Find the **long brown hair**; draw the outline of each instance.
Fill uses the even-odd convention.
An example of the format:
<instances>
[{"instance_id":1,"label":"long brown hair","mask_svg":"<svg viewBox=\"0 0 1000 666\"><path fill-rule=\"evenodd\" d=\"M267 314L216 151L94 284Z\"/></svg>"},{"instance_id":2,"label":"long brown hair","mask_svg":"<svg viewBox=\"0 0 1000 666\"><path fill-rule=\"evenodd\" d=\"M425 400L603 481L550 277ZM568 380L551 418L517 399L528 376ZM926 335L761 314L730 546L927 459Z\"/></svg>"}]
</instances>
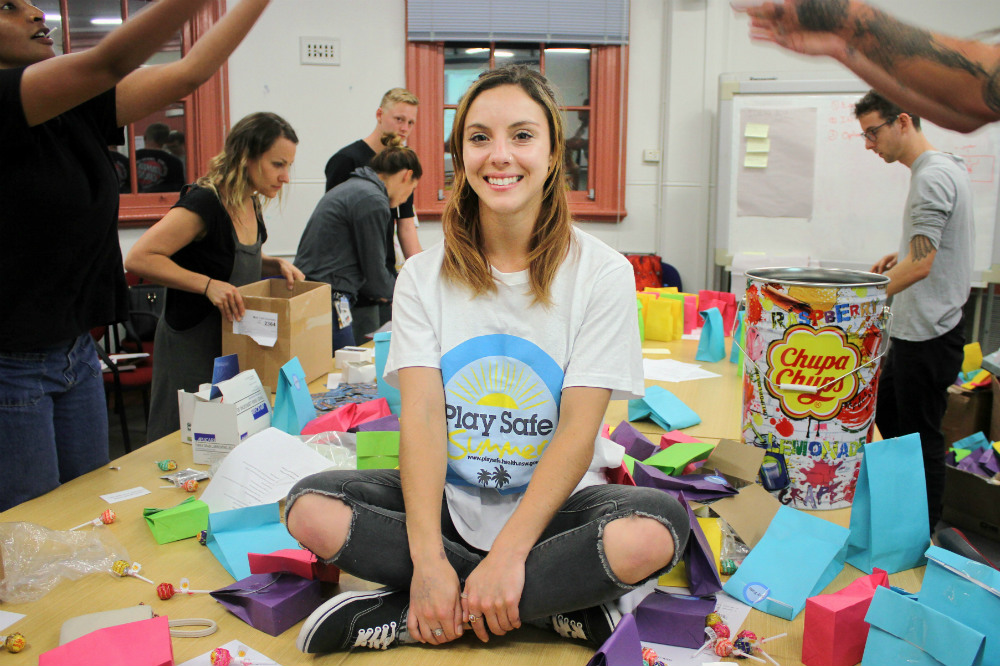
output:
<instances>
[{"instance_id":1,"label":"long brown hair","mask_svg":"<svg viewBox=\"0 0 1000 666\"><path fill-rule=\"evenodd\" d=\"M547 116L550 139L550 166L544 185L541 207L533 228L529 244L528 264L530 289L535 301L550 304L550 286L559 267L566 258L571 242L571 215L565 187L564 163L565 143L563 124L554 93L548 81L539 73L523 65L512 65L485 72L472 84L458 105L449 142L455 173L453 193L446 205L442 218L445 250L442 272L446 279L468 286L476 296L495 291L496 287L483 247L479 199L466 178L463 156L464 129L469 107L482 92L504 85L516 85L541 107Z\"/></svg>"},{"instance_id":2,"label":"long brown hair","mask_svg":"<svg viewBox=\"0 0 1000 666\"><path fill-rule=\"evenodd\" d=\"M267 112L256 112L245 117L235 124L226 139L223 150L210 160L208 173L196 181L198 185L213 190L232 217L237 212L247 196L253 193L248 170L249 160L258 158L270 149L280 137L297 144L298 140L296 133L287 121L276 114ZM254 195L257 199L258 208L264 203L262 195Z\"/></svg>"}]
</instances>

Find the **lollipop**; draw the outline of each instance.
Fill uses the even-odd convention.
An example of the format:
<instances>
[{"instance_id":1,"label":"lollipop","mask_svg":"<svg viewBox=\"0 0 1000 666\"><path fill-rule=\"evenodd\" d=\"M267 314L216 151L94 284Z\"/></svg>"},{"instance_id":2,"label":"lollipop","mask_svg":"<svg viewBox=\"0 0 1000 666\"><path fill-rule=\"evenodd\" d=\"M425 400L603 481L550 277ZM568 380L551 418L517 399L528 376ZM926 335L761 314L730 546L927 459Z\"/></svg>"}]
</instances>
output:
<instances>
[{"instance_id":1,"label":"lollipop","mask_svg":"<svg viewBox=\"0 0 1000 666\"><path fill-rule=\"evenodd\" d=\"M161 600L167 600L178 593L183 594L206 593L210 593L210 590L199 590L190 588L190 583L188 578L182 578L177 589L170 583L162 583L157 586L157 594Z\"/></svg>"},{"instance_id":2,"label":"lollipop","mask_svg":"<svg viewBox=\"0 0 1000 666\"><path fill-rule=\"evenodd\" d=\"M177 469L177 465L176 461L171 459L163 460L155 462L161 471L172 471Z\"/></svg>"},{"instance_id":3,"label":"lollipop","mask_svg":"<svg viewBox=\"0 0 1000 666\"><path fill-rule=\"evenodd\" d=\"M722 618L717 612L711 612L706 617L706 626L711 627L715 625L723 622Z\"/></svg>"},{"instance_id":4,"label":"lollipop","mask_svg":"<svg viewBox=\"0 0 1000 666\"><path fill-rule=\"evenodd\" d=\"M155 585L153 581L140 575L141 566L138 562L130 563L124 560L116 560L112 566L111 572L121 577L134 577L149 583Z\"/></svg>"},{"instance_id":5,"label":"lollipop","mask_svg":"<svg viewBox=\"0 0 1000 666\"><path fill-rule=\"evenodd\" d=\"M101 515L94 519L74 527L70 531L76 530L86 526L92 525L97 526L102 524L107 525L115 521L116 517L116 513L111 509L106 509Z\"/></svg>"},{"instance_id":6,"label":"lollipop","mask_svg":"<svg viewBox=\"0 0 1000 666\"><path fill-rule=\"evenodd\" d=\"M720 622L716 624L711 627L715 634L717 638L722 639L726 638L727 640L731 635L731 631L729 627L725 624Z\"/></svg>"},{"instance_id":7,"label":"lollipop","mask_svg":"<svg viewBox=\"0 0 1000 666\"><path fill-rule=\"evenodd\" d=\"M232 659L231 653L225 648L220 647L213 650L210 655L210 661L213 666L230 666Z\"/></svg>"},{"instance_id":8,"label":"lollipop","mask_svg":"<svg viewBox=\"0 0 1000 666\"><path fill-rule=\"evenodd\" d=\"M644 647L642 650L643 665L648 666L666 666L665 662L660 659L654 650L648 647Z\"/></svg>"},{"instance_id":9,"label":"lollipop","mask_svg":"<svg viewBox=\"0 0 1000 666\"><path fill-rule=\"evenodd\" d=\"M4 646L10 653L17 653L22 651L26 646L26 641L23 635L17 631L5 637L0 636L0 645Z\"/></svg>"},{"instance_id":10,"label":"lollipop","mask_svg":"<svg viewBox=\"0 0 1000 666\"><path fill-rule=\"evenodd\" d=\"M199 485L198 481L195 479L188 479L181 486L188 492L195 492Z\"/></svg>"}]
</instances>

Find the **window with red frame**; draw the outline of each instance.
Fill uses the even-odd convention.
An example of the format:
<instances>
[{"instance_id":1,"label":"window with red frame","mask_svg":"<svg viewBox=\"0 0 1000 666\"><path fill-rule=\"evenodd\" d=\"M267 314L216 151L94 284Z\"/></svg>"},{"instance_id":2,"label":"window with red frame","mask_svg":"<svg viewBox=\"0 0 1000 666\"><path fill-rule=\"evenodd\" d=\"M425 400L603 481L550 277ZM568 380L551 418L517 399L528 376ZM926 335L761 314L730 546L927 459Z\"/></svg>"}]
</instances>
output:
<instances>
[{"instance_id":1,"label":"window with red frame","mask_svg":"<svg viewBox=\"0 0 1000 666\"><path fill-rule=\"evenodd\" d=\"M209 158L221 150L224 140L223 128L228 125L223 101L226 96L225 74L222 70L193 94L169 104L140 121L125 127L125 145L109 147L109 155L119 175L121 197L119 226L146 226L162 217L177 200L180 187L202 175ZM45 24L51 28L57 54L80 52L91 48L110 31L149 4L150 0L33 0L45 14ZM146 66L172 62L181 58L194 42L218 20L224 10L224 0L215 0L147 62Z\"/></svg>"}]
</instances>

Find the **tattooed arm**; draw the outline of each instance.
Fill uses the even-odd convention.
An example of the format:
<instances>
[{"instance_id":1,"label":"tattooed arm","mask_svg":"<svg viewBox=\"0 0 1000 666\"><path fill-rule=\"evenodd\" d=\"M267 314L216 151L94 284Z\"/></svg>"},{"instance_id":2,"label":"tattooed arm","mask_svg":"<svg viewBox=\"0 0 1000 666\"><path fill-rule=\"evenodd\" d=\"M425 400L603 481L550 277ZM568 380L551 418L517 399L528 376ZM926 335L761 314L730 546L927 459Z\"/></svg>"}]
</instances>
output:
<instances>
[{"instance_id":1,"label":"tattooed arm","mask_svg":"<svg viewBox=\"0 0 1000 666\"><path fill-rule=\"evenodd\" d=\"M884 273L892 280L887 287L887 295L891 296L907 288L928 276L931 270L936 255L936 251L931 240L927 236L917 235L911 239L909 251L905 257Z\"/></svg>"},{"instance_id":2,"label":"tattooed arm","mask_svg":"<svg viewBox=\"0 0 1000 666\"><path fill-rule=\"evenodd\" d=\"M929 32L906 24L880 10L855 0L786 0L783 4L768 1L760 6L743 8L751 17L751 39L775 43L795 52L811 55L824 55L837 59L880 92L904 108L939 125L968 133L989 122L1000 120L1000 46L959 39Z\"/></svg>"}]
</instances>

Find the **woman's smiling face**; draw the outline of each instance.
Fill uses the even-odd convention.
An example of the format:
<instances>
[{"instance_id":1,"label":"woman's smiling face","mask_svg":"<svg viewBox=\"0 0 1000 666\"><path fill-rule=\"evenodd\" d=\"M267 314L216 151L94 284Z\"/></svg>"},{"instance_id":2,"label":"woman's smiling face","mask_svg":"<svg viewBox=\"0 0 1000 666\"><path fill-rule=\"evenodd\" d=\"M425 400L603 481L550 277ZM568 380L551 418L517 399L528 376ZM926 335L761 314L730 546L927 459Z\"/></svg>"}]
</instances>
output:
<instances>
[{"instance_id":1,"label":"woman's smiling face","mask_svg":"<svg viewBox=\"0 0 1000 666\"><path fill-rule=\"evenodd\" d=\"M541 206L544 186L552 163L548 120L544 109L517 85L502 85L482 92L470 105L463 131L463 162L467 181L480 200L480 213L506 217L526 215L533 225Z\"/></svg>"}]
</instances>

